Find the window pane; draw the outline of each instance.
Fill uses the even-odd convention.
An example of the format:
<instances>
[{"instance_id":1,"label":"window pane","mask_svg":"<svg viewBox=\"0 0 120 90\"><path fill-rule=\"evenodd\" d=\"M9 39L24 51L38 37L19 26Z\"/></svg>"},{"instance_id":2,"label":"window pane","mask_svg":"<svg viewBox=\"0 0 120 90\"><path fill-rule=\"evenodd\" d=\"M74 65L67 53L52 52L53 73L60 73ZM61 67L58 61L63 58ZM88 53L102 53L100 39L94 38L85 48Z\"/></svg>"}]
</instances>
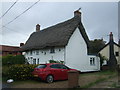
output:
<instances>
[{"instance_id":1,"label":"window pane","mask_svg":"<svg viewBox=\"0 0 120 90\"><path fill-rule=\"evenodd\" d=\"M36 59L33 59L33 64L36 64Z\"/></svg>"},{"instance_id":2,"label":"window pane","mask_svg":"<svg viewBox=\"0 0 120 90\"><path fill-rule=\"evenodd\" d=\"M39 55L39 50L36 50L36 55Z\"/></svg>"},{"instance_id":3,"label":"window pane","mask_svg":"<svg viewBox=\"0 0 120 90\"><path fill-rule=\"evenodd\" d=\"M92 65L92 60L90 60L90 65Z\"/></svg>"},{"instance_id":4,"label":"window pane","mask_svg":"<svg viewBox=\"0 0 120 90\"><path fill-rule=\"evenodd\" d=\"M67 66L63 65L61 65L61 69L69 69Z\"/></svg>"},{"instance_id":5,"label":"window pane","mask_svg":"<svg viewBox=\"0 0 120 90\"><path fill-rule=\"evenodd\" d=\"M38 57L37 64L39 64L39 59Z\"/></svg>"},{"instance_id":6,"label":"window pane","mask_svg":"<svg viewBox=\"0 0 120 90\"><path fill-rule=\"evenodd\" d=\"M60 69L61 68L59 64L55 64L53 65L49 66L52 68Z\"/></svg>"},{"instance_id":7,"label":"window pane","mask_svg":"<svg viewBox=\"0 0 120 90\"><path fill-rule=\"evenodd\" d=\"M119 52L115 52L116 56L119 56Z\"/></svg>"},{"instance_id":8,"label":"window pane","mask_svg":"<svg viewBox=\"0 0 120 90\"><path fill-rule=\"evenodd\" d=\"M35 68L45 68L47 66L45 65L40 65Z\"/></svg>"},{"instance_id":9,"label":"window pane","mask_svg":"<svg viewBox=\"0 0 120 90\"><path fill-rule=\"evenodd\" d=\"M53 47L50 48L50 53L55 53L55 48Z\"/></svg>"}]
</instances>

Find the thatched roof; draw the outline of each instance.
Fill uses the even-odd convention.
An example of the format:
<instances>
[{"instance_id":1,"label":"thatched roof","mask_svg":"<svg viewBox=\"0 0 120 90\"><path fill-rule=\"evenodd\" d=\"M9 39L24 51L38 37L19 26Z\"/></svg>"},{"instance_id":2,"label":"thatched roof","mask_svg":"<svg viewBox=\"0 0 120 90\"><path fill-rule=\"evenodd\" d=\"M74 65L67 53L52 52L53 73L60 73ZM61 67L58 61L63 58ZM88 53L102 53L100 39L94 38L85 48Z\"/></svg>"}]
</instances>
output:
<instances>
[{"instance_id":1,"label":"thatched roof","mask_svg":"<svg viewBox=\"0 0 120 90\"><path fill-rule=\"evenodd\" d=\"M89 45L89 40L84 28L81 22L80 16L74 16L73 18L61 23L55 25L39 31L38 32L34 32L32 33L27 41L24 46L21 47L25 50L41 49L46 47L57 46L65 46L67 45L70 38L73 33L77 27L78 27L87 45L89 46L88 43Z\"/></svg>"}]
</instances>

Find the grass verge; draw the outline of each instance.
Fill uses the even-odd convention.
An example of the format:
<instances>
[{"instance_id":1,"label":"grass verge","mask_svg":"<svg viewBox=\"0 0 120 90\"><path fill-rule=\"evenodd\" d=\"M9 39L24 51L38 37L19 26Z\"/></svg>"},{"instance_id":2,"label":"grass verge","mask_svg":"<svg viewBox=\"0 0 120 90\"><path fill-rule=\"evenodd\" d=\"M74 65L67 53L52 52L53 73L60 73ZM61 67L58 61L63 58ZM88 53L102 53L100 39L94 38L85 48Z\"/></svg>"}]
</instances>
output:
<instances>
[{"instance_id":1,"label":"grass verge","mask_svg":"<svg viewBox=\"0 0 120 90\"><path fill-rule=\"evenodd\" d=\"M109 87L116 88L120 88L120 85L116 84L118 83L114 83Z\"/></svg>"},{"instance_id":2,"label":"grass verge","mask_svg":"<svg viewBox=\"0 0 120 90\"><path fill-rule=\"evenodd\" d=\"M82 88L90 88L90 87L95 85L99 83L109 79L115 77L117 73L112 71L104 71L96 73L96 75L110 75L110 76L102 78L100 78L95 81L81 87Z\"/></svg>"}]
</instances>

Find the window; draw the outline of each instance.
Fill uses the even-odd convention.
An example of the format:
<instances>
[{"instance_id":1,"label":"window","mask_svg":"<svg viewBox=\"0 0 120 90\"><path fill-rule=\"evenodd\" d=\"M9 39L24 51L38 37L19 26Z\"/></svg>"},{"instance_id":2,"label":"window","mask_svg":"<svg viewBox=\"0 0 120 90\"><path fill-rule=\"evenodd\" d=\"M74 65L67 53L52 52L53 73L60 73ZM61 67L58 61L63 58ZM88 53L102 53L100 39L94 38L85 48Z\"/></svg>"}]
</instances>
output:
<instances>
[{"instance_id":1,"label":"window","mask_svg":"<svg viewBox=\"0 0 120 90\"><path fill-rule=\"evenodd\" d=\"M37 64L39 64L39 57L37 60Z\"/></svg>"},{"instance_id":2,"label":"window","mask_svg":"<svg viewBox=\"0 0 120 90\"><path fill-rule=\"evenodd\" d=\"M115 52L115 55L118 56L119 56L119 52Z\"/></svg>"},{"instance_id":3,"label":"window","mask_svg":"<svg viewBox=\"0 0 120 90\"><path fill-rule=\"evenodd\" d=\"M60 69L61 69L61 66L58 64L54 64L50 66L51 68Z\"/></svg>"},{"instance_id":4,"label":"window","mask_svg":"<svg viewBox=\"0 0 120 90\"><path fill-rule=\"evenodd\" d=\"M36 55L39 55L39 50L36 50Z\"/></svg>"},{"instance_id":5,"label":"window","mask_svg":"<svg viewBox=\"0 0 120 90\"><path fill-rule=\"evenodd\" d=\"M95 65L95 58L91 57L93 58L90 58L90 65Z\"/></svg>"},{"instance_id":6,"label":"window","mask_svg":"<svg viewBox=\"0 0 120 90\"><path fill-rule=\"evenodd\" d=\"M46 52L44 52L44 55L46 55Z\"/></svg>"},{"instance_id":7,"label":"window","mask_svg":"<svg viewBox=\"0 0 120 90\"><path fill-rule=\"evenodd\" d=\"M61 67L61 69L70 69L68 67L64 65L60 65Z\"/></svg>"},{"instance_id":8,"label":"window","mask_svg":"<svg viewBox=\"0 0 120 90\"><path fill-rule=\"evenodd\" d=\"M33 64L36 64L36 59L33 59Z\"/></svg>"},{"instance_id":9,"label":"window","mask_svg":"<svg viewBox=\"0 0 120 90\"><path fill-rule=\"evenodd\" d=\"M61 49L58 50L61 51Z\"/></svg>"},{"instance_id":10,"label":"window","mask_svg":"<svg viewBox=\"0 0 120 90\"><path fill-rule=\"evenodd\" d=\"M53 47L50 48L50 53L55 53L55 48Z\"/></svg>"},{"instance_id":11,"label":"window","mask_svg":"<svg viewBox=\"0 0 120 90\"><path fill-rule=\"evenodd\" d=\"M43 64L42 66L42 64L36 67L37 68L45 68L47 66Z\"/></svg>"},{"instance_id":12,"label":"window","mask_svg":"<svg viewBox=\"0 0 120 90\"><path fill-rule=\"evenodd\" d=\"M12 54L12 52L9 52L9 54Z\"/></svg>"}]
</instances>

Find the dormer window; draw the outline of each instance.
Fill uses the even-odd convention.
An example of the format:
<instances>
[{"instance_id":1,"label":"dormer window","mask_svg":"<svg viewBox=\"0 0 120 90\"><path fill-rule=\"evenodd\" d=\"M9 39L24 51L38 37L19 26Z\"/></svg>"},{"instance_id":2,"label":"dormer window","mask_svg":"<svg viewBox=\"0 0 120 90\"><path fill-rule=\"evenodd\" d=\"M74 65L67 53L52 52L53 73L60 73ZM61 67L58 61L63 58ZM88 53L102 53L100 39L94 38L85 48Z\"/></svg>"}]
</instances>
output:
<instances>
[{"instance_id":1,"label":"dormer window","mask_svg":"<svg viewBox=\"0 0 120 90\"><path fill-rule=\"evenodd\" d=\"M61 51L61 49L58 50Z\"/></svg>"},{"instance_id":2,"label":"dormer window","mask_svg":"<svg viewBox=\"0 0 120 90\"><path fill-rule=\"evenodd\" d=\"M55 53L55 47L51 47L50 49L50 53Z\"/></svg>"},{"instance_id":3,"label":"dormer window","mask_svg":"<svg viewBox=\"0 0 120 90\"><path fill-rule=\"evenodd\" d=\"M36 50L36 55L39 55L39 50Z\"/></svg>"}]
</instances>

